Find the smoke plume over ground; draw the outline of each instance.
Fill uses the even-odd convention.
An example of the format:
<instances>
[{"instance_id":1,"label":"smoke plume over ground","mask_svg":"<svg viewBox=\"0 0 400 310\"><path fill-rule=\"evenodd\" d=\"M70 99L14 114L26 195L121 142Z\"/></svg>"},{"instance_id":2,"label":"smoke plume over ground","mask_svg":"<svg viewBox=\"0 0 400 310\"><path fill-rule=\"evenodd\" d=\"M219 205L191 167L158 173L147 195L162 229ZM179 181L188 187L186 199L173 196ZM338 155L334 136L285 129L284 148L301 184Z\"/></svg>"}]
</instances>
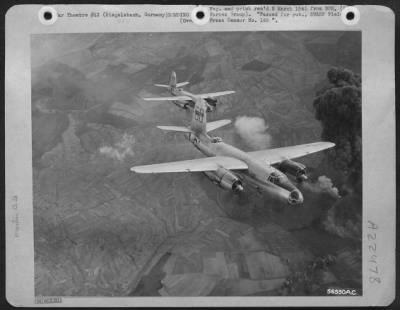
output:
<instances>
[{"instance_id":1,"label":"smoke plume over ground","mask_svg":"<svg viewBox=\"0 0 400 310\"><path fill-rule=\"evenodd\" d=\"M361 77L346 69L341 69L333 68L328 71L327 76L329 84L317 93L317 97L314 101L314 105L316 112L316 118L321 121L323 128L322 139L328 141L333 142L337 145L329 152L330 158L336 168L342 170L353 184L359 182L361 178Z\"/></svg>"},{"instance_id":2,"label":"smoke plume over ground","mask_svg":"<svg viewBox=\"0 0 400 310\"><path fill-rule=\"evenodd\" d=\"M340 198L339 190L334 186L331 179L325 176L319 176L316 182L315 183L305 182L304 181L303 187L313 192L320 193L327 193L333 197L336 198Z\"/></svg>"},{"instance_id":3,"label":"smoke plume over ground","mask_svg":"<svg viewBox=\"0 0 400 310\"><path fill-rule=\"evenodd\" d=\"M103 146L99 148L99 152L104 155L112 159L118 160L119 161L123 161L126 157L127 156L133 156L134 154L133 149L132 149L135 142L135 141L134 137L128 134L124 133L120 141L115 144L115 146Z\"/></svg>"},{"instance_id":4,"label":"smoke plume over ground","mask_svg":"<svg viewBox=\"0 0 400 310\"><path fill-rule=\"evenodd\" d=\"M354 195L350 195L337 201L329 210L323 223L323 227L330 233L337 235L343 238L360 239L362 230L361 225L361 213L357 206L361 204L361 197Z\"/></svg>"},{"instance_id":5,"label":"smoke plume over ground","mask_svg":"<svg viewBox=\"0 0 400 310\"><path fill-rule=\"evenodd\" d=\"M333 142L337 145L327 152L328 160L332 163L336 173L341 181L339 185L345 194L343 198L339 199L328 211L322 224L326 231L344 238L361 239L362 189L362 163L361 116L361 76L345 69L331 68L327 74L328 84L317 93L317 97L314 101L315 115L322 125L322 140ZM329 179L321 177L317 180L328 187L333 195L339 191L333 187Z\"/></svg>"},{"instance_id":6,"label":"smoke plume over ground","mask_svg":"<svg viewBox=\"0 0 400 310\"><path fill-rule=\"evenodd\" d=\"M245 141L247 145L254 149L263 149L271 147L272 136L267 132L268 126L263 118L257 117L241 116L237 117L234 125L237 131L241 138Z\"/></svg>"}]
</instances>

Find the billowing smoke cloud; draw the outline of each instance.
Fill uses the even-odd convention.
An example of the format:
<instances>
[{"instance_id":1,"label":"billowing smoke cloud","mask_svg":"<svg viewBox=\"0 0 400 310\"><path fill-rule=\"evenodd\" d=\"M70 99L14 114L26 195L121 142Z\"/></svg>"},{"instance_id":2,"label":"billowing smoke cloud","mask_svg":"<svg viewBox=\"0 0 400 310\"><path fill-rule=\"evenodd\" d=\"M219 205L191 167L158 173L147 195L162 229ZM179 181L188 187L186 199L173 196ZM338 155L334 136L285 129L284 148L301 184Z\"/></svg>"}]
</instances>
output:
<instances>
[{"instance_id":1,"label":"billowing smoke cloud","mask_svg":"<svg viewBox=\"0 0 400 310\"><path fill-rule=\"evenodd\" d=\"M314 101L316 119L320 121L323 127L322 136L323 140L334 142L336 146L328 152L331 161L334 167L344 172L352 179L355 184L361 180L361 77L348 70L344 69L333 68L328 71L327 76L329 83L317 93L317 97Z\"/></svg>"},{"instance_id":2,"label":"billowing smoke cloud","mask_svg":"<svg viewBox=\"0 0 400 310\"><path fill-rule=\"evenodd\" d=\"M254 149L264 149L270 147L272 139L271 135L267 132L268 126L263 118L257 117L241 116L237 117L234 125L237 131L240 136L248 145Z\"/></svg>"},{"instance_id":3,"label":"billowing smoke cloud","mask_svg":"<svg viewBox=\"0 0 400 310\"><path fill-rule=\"evenodd\" d=\"M303 187L313 192L318 193L327 193L333 197L336 198L340 198L339 190L335 187L334 188L333 183L330 178L329 178L325 176L319 176L316 182L315 183L305 182L303 183Z\"/></svg>"},{"instance_id":4,"label":"billowing smoke cloud","mask_svg":"<svg viewBox=\"0 0 400 310\"><path fill-rule=\"evenodd\" d=\"M356 217L349 218L348 215L345 219L340 213L340 205L334 205L328 212L325 220L323 224L324 229L328 232L336 235L343 238L348 238L357 239L361 238L361 214L356 212Z\"/></svg>"},{"instance_id":5,"label":"billowing smoke cloud","mask_svg":"<svg viewBox=\"0 0 400 310\"><path fill-rule=\"evenodd\" d=\"M114 145L116 146L103 146L99 148L99 152L104 155L112 159L119 160L117 161L122 161L128 156L132 156L134 155L133 148L135 142L135 138L132 136L126 133L124 133L124 134L119 142Z\"/></svg>"},{"instance_id":6,"label":"billowing smoke cloud","mask_svg":"<svg viewBox=\"0 0 400 310\"><path fill-rule=\"evenodd\" d=\"M326 231L344 238L361 238L362 182L362 153L361 108L362 104L361 87L361 76L342 68L332 68L327 73L328 84L317 93L317 97L314 101L316 119L320 121L322 126L322 140L334 142L336 146L326 152L329 163L341 177L341 191L343 198L337 200L334 206L330 208L322 224ZM332 194L338 193L331 183L325 180L325 184Z\"/></svg>"}]
</instances>

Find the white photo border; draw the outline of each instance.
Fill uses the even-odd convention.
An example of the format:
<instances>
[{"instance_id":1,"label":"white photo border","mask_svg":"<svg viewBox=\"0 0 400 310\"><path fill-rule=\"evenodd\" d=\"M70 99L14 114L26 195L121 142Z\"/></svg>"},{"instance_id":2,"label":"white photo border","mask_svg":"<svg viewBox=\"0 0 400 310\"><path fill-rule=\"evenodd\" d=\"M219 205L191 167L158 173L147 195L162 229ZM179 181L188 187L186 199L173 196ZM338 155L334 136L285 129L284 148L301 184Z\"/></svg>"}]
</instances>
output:
<instances>
[{"instance_id":1,"label":"white photo border","mask_svg":"<svg viewBox=\"0 0 400 310\"><path fill-rule=\"evenodd\" d=\"M200 25L191 23L181 24L172 19L157 23L149 19L122 21L112 18L105 22L92 19L58 19L53 25L40 23L37 15L42 5L18 5L10 8L6 15L5 66L6 194L6 295L8 302L15 306L107 307L150 306L154 307L173 306L227 306L231 307L246 306L383 306L388 305L395 299L395 242L396 238L395 215L396 208L395 147L395 112L394 13L389 8L381 6L356 6L362 16L356 26L344 25L340 17L327 19L283 20L276 24L244 23L219 23ZM363 296L279 297L70 297L62 297L62 303L35 304L34 281L33 209L32 180L31 90L30 34L48 33L155 32L243 31L279 31L299 31L315 30L346 31L362 31L362 140L363 176L363 268ZM53 5L57 12L78 12L96 10L134 11L139 12L157 10L169 12L184 11L191 12L195 6L125 5L108 6L104 5ZM376 264L371 264L371 255L376 255ZM379 275L379 283L370 278Z\"/></svg>"}]
</instances>

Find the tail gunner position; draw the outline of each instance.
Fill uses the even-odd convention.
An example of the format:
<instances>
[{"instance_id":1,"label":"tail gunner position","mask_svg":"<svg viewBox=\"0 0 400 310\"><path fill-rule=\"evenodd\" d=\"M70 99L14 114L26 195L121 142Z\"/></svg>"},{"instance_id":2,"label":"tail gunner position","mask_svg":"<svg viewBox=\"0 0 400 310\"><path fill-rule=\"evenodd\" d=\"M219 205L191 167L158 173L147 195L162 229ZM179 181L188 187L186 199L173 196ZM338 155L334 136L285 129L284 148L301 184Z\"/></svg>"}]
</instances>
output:
<instances>
[{"instance_id":1,"label":"tail gunner position","mask_svg":"<svg viewBox=\"0 0 400 310\"><path fill-rule=\"evenodd\" d=\"M207 135L211 131L231 123L231 120L222 120L206 123L207 104L205 100L193 95L191 99L195 102L192 120L190 127L170 126L156 126L163 130L185 133L188 140L201 152L208 157L204 158L131 167L131 171L138 173L203 172L208 178L221 187L236 193L244 191L247 185L254 186L258 191L263 191L270 195L281 199L292 205L302 204L303 196L299 189L289 180L287 174L301 181L306 180L306 169L304 165L291 160L292 159L333 147L335 143L321 142L265 150L250 152L246 152L223 142L221 138Z\"/></svg>"}]
</instances>

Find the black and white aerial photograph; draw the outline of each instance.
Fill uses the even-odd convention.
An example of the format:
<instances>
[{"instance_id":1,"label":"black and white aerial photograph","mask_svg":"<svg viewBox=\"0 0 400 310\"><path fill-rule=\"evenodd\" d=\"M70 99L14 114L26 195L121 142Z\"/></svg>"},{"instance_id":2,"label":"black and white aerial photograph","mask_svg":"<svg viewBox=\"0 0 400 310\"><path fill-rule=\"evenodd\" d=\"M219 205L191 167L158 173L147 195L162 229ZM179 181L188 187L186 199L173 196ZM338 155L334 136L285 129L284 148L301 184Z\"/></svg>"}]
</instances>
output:
<instances>
[{"instance_id":1,"label":"black and white aerial photograph","mask_svg":"<svg viewBox=\"0 0 400 310\"><path fill-rule=\"evenodd\" d=\"M34 243L34 291L36 296L126 297L153 296L328 296L335 290L345 290L352 295L362 295L362 216L361 31L244 31L240 32L91 33L31 34L31 89Z\"/></svg>"}]
</instances>

